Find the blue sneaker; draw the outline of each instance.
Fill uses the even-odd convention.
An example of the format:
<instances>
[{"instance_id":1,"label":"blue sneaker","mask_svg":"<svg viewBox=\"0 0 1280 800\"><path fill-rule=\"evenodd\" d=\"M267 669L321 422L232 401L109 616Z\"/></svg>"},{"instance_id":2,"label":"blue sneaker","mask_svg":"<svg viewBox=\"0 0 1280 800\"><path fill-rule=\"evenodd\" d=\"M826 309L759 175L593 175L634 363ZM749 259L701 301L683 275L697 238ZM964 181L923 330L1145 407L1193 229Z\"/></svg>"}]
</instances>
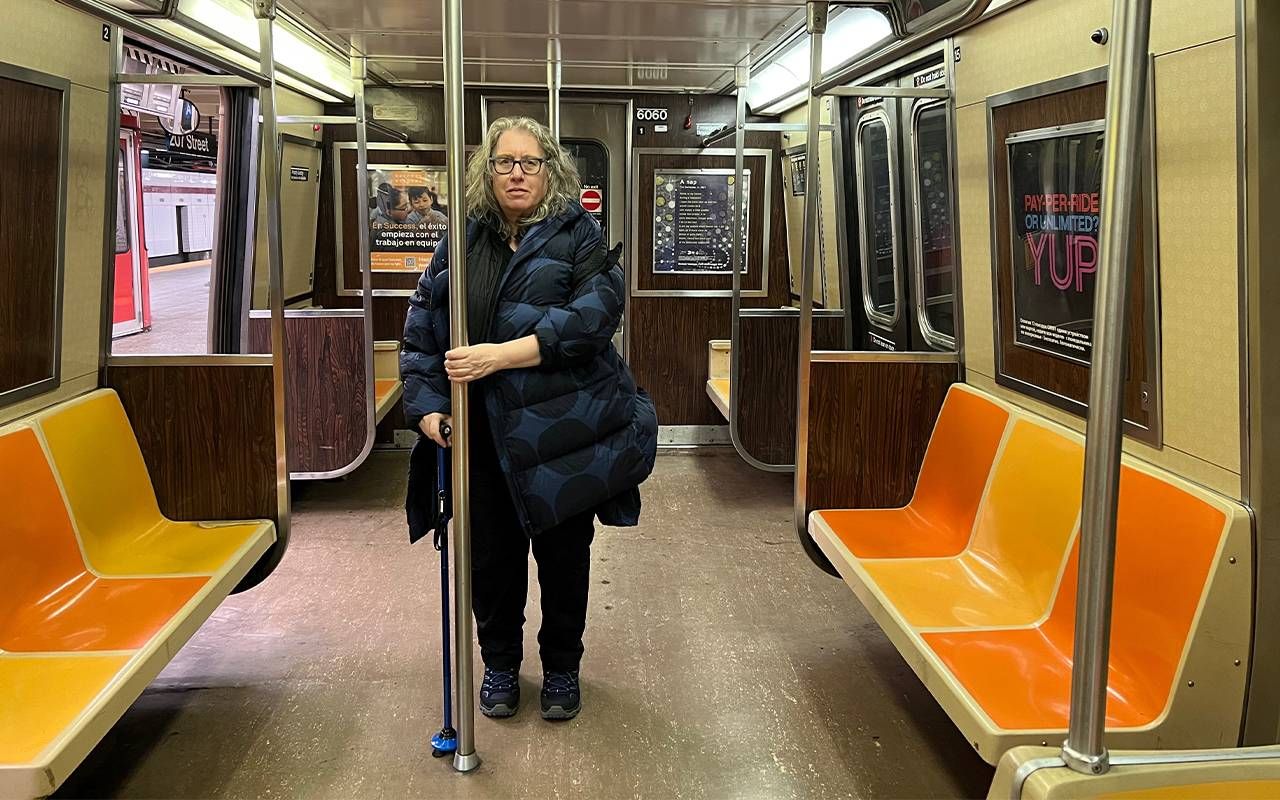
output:
<instances>
[{"instance_id":1,"label":"blue sneaker","mask_svg":"<svg viewBox=\"0 0 1280 800\"><path fill-rule=\"evenodd\" d=\"M480 690L480 709L485 716L495 718L504 718L514 716L518 709L520 692L517 669L496 669L486 666Z\"/></svg>"},{"instance_id":2,"label":"blue sneaker","mask_svg":"<svg viewBox=\"0 0 1280 800\"><path fill-rule=\"evenodd\" d=\"M578 670L570 671L544 671L544 681L541 693L542 718L549 720L568 720L576 717L581 708L581 696Z\"/></svg>"}]
</instances>

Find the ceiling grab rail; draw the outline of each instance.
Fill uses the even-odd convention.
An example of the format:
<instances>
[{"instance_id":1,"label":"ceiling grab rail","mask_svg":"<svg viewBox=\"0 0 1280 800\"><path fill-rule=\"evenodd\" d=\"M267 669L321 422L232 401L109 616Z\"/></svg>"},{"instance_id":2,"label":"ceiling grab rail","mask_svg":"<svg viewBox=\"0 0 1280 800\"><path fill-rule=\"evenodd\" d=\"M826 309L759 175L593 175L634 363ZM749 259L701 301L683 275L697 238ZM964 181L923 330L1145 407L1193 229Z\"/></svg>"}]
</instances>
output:
<instances>
[{"instance_id":1,"label":"ceiling grab rail","mask_svg":"<svg viewBox=\"0 0 1280 800\"><path fill-rule=\"evenodd\" d=\"M453 765L458 772L469 772L481 765L474 743L473 634L471 567L471 524L469 482L469 448L470 426L467 385L451 382L453 516L455 583L455 705L458 740ZM444 0L445 127L449 190L448 216L450 342L454 349L468 345L467 320L465 162L462 0Z\"/></svg>"},{"instance_id":2,"label":"ceiling grab rail","mask_svg":"<svg viewBox=\"0 0 1280 800\"><path fill-rule=\"evenodd\" d=\"M1140 149L1147 79L1151 0L1115 0L1106 106L1099 263L1085 447L1077 603L1068 737L1062 748L1063 761L1074 770L1087 774L1103 774L1109 769L1104 733L1122 437L1123 374L1128 321L1134 206L1141 162Z\"/></svg>"}]
</instances>

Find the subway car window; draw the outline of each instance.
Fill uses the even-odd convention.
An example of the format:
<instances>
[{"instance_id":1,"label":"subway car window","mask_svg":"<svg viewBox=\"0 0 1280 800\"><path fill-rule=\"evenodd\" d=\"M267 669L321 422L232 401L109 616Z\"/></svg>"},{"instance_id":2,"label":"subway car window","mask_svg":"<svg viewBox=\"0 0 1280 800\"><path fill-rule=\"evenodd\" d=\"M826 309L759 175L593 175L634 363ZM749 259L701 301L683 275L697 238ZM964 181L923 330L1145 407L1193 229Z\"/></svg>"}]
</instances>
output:
<instances>
[{"instance_id":1,"label":"subway car window","mask_svg":"<svg viewBox=\"0 0 1280 800\"><path fill-rule=\"evenodd\" d=\"M111 354L120 356L199 355L209 354L209 297L217 211L219 88L180 85L182 73L195 70L155 48L131 39L124 44L126 74L174 75L175 84L122 83L120 95L120 142L115 156L117 177L116 246Z\"/></svg>"},{"instance_id":2,"label":"subway car window","mask_svg":"<svg viewBox=\"0 0 1280 800\"><path fill-rule=\"evenodd\" d=\"M955 327L954 314L955 277L949 147L946 103L931 103L918 107L914 120L913 131L915 165L914 198L918 216L915 229L917 298L921 331L929 343L938 346L954 346Z\"/></svg>"},{"instance_id":3,"label":"subway car window","mask_svg":"<svg viewBox=\"0 0 1280 800\"><path fill-rule=\"evenodd\" d=\"M118 152L116 214L115 251L117 255L128 253L131 248L130 244L129 221L131 217L129 206L128 182L125 169L126 156L122 147Z\"/></svg>"},{"instance_id":4,"label":"subway car window","mask_svg":"<svg viewBox=\"0 0 1280 800\"><path fill-rule=\"evenodd\" d=\"M884 117L877 113L861 122L857 135L859 207L862 213L861 239L864 301L868 315L872 321L890 327L896 322L899 312L897 277L899 255L896 228L894 173L891 158L888 127Z\"/></svg>"}]
</instances>

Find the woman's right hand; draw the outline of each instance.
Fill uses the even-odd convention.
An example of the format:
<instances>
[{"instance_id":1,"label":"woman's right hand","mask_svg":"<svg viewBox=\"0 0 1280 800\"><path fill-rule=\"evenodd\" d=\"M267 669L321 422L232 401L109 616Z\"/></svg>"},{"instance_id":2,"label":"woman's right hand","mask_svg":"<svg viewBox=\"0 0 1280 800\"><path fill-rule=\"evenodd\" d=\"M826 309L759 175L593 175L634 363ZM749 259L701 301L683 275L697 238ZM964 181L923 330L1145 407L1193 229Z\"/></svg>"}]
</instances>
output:
<instances>
[{"instance_id":1,"label":"woman's right hand","mask_svg":"<svg viewBox=\"0 0 1280 800\"><path fill-rule=\"evenodd\" d=\"M439 446L446 448L450 446L448 442L441 433L441 427L447 423L451 423L451 417L440 413L431 413L423 417L419 424L419 428L425 435Z\"/></svg>"}]
</instances>

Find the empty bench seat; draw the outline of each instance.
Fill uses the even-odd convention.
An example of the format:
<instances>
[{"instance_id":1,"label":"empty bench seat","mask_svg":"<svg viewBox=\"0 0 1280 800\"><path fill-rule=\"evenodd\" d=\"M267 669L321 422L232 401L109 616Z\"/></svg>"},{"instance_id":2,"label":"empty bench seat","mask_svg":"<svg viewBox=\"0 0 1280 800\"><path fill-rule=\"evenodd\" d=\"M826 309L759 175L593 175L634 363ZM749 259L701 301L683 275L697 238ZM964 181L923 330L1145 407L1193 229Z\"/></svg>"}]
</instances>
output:
<instances>
[{"instance_id":1,"label":"empty bench seat","mask_svg":"<svg viewBox=\"0 0 1280 800\"><path fill-rule=\"evenodd\" d=\"M55 790L276 539L270 521L226 523L173 522L162 517L136 441L116 394L99 390L0 431L0 583L0 760L0 797L41 797Z\"/></svg>"},{"instance_id":2,"label":"empty bench seat","mask_svg":"<svg viewBox=\"0 0 1280 800\"><path fill-rule=\"evenodd\" d=\"M956 425L960 397L969 410L999 403L967 386L952 387L931 440L913 505L921 521L905 525L905 510L814 512L809 533L979 753L992 764L1012 746L1061 740L1067 725L1075 612L1083 445L1079 434L1024 412L1003 408L1006 418L995 449L989 447L1000 416L990 413L990 429ZM1107 725L1118 746L1214 747L1233 743L1238 733L1249 644L1250 539L1247 511L1228 500L1126 456L1121 472ZM942 452L957 457L947 466L956 482L950 504L920 500L938 496ZM894 548L893 536L915 536L912 545ZM972 520L966 541L954 552L965 521Z\"/></svg>"},{"instance_id":3,"label":"empty bench seat","mask_svg":"<svg viewBox=\"0 0 1280 800\"><path fill-rule=\"evenodd\" d=\"M403 394L403 383L399 376L399 363L400 343L396 341L380 341L374 343L375 407L375 421L380 422L401 398Z\"/></svg>"},{"instance_id":4,"label":"empty bench seat","mask_svg":"<svg viewBox=\"0 0 1280 800\"><path fill-rule=\"evenodd\" d=\"M949 391L930 439L911 502L902 509L867 509L818 511L816 515L855 557L864 558L938 557L952 556L962 552L971 538L975 517L988 480L989 469L1003 438L1010 419L1009 408L958 383Z\"/></svg>"},{"instance_id":5,"label":"empty bench seat","mask_svg":"<svg viewBox=\"0 0 1280 800\"><path fill-rule=\"evenodd\" d=\"M708 342L708 379L706 385L707 394L719 412L728 420L730 415L730 407L731 342L723 340L713 340Z\"/></svg>"}]
</instances>

